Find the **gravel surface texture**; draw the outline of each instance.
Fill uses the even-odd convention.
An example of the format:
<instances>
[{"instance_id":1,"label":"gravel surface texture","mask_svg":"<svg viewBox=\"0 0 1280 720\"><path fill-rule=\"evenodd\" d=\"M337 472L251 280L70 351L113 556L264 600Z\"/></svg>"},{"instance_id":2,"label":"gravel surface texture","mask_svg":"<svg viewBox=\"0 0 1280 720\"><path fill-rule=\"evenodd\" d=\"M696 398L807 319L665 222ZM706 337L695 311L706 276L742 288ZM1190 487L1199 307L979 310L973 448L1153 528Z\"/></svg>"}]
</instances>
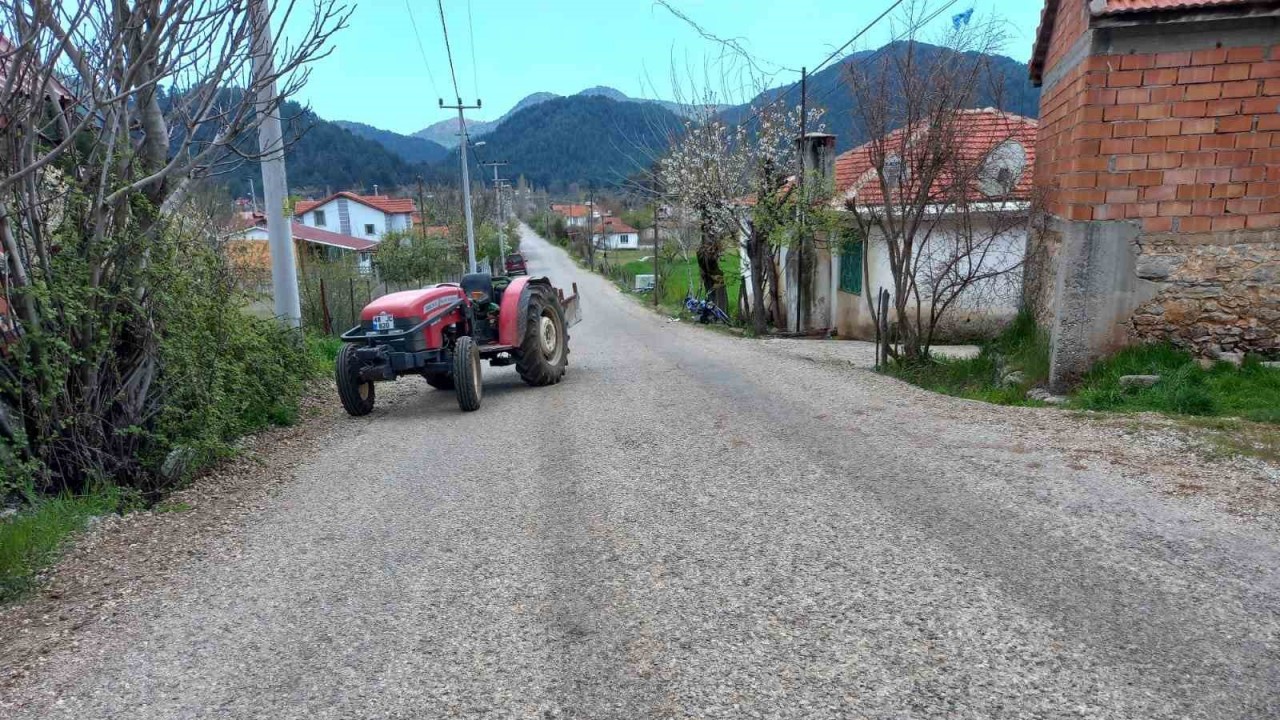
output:
<instances>
[{"instance_id":1,"label":"gravel surface texture","mask_svg":"<svg viewBox=\"0 0 1280 720\"><path fill-rule=\"evenodd\" d=\"M1273 513L1278 482L1270 465L1203 458L1165 427L1148 431L1053 410L996 407L933 395L841 362L820 362L801 349L722 335L662 319L526 231L523 247L533 271L578 284L585 298L565 383L548 388L526 388L510 368L486 369L484 408L463 415L451 395L411 379L369 418L340 418L289 465L276 493L263 493L155 578L57 633L18 669L7 674L0 715L14 718L908 718L1264 718L1280 716L1280 541ZM42 599L8 616L38 626Z\"/></svg>"}]
</instances>

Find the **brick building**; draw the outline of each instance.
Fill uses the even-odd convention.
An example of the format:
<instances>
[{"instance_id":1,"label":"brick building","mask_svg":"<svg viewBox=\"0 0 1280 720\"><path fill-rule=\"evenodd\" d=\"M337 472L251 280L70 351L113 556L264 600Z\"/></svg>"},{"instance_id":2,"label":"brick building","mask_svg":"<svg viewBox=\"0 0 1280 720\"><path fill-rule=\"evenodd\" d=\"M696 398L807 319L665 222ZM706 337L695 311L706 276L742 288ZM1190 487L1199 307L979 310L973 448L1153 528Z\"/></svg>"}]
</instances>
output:
<instances>
[{"instance_id":1,"label":"brick building","mask_svg":"<svg viewBox=\"0 0 1280 720\"><path fill-rule=\"evenodd\" d=\"M1167 339L1208 356L1238 357L1241 352L1274 353L1280 346L1280 8L1280 0L1046 0L1031 62L1032 80L1043 87L1036 161L1036 182L1047 189L1046 218L1028 241L1027 292L1043 323L1053 330L1053 384L1068 385L1097 357L1132 342Z\"/></svg>"}]
</instances>

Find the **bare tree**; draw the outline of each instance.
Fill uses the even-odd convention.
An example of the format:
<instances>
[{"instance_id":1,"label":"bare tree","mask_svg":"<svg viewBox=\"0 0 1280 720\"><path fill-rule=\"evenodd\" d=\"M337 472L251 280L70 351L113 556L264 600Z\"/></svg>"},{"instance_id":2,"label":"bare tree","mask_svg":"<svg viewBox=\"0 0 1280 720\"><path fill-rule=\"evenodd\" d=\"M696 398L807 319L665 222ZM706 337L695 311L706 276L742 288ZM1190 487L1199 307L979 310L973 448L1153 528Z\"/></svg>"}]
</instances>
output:
<instances>
[{"instance_id":1,"label":"bare tree","mask_svg":"<svg viewBox=\"0 0 1280 720\"><path fill-rule=\"evenodd\" d=\"M906 41L868 62L850 65L850 84L855 97L855 117L871 141L856 151L870 170L861 177L845 202L863 239L886 246L891 271L893 302L902 354L908 362L926 358L940 324L958 305L978 303L1020 270L1022 255L1015 232L1027 222L1030 193L1025 142L1034 138L1034 127L1026 119L992 110L974 110L981 97L1001 98L1000 82L987 57L998 50L1004 38L1000 23L960 18L938 47L915 42L918 4L908 11Z\"/></svg>"},{"instance_id":2,"label":"bare tree","mask_svg":"<svg viewBox=\"0 0 1280 720\"><path fill-rule=\"evenodd\" d=\"M314 0L305 19L294 0L262 0L265 12L255 16L243 0L83 0L69 3L44 0L12 0L0 12L0 115L5 129L0 146L0 230L9 304L18 310L28 340L15 349L1 392L22 417L25 454L50 466L64 481L137 469L126 427L144 430L159 405L156 325L153 301L152 250L181 215L195 184L255 155L254 133L264 113L272 113L306 81L309 64L326 55L331 36L345 25L350 12L335 0ZM253 47L266 28L255 26L254 17L272 18L292 31L276 45L272 73L253 72ZM277 82L281 91L274 100L260 104L259 91Z\"/></svg>"}]
</instances>

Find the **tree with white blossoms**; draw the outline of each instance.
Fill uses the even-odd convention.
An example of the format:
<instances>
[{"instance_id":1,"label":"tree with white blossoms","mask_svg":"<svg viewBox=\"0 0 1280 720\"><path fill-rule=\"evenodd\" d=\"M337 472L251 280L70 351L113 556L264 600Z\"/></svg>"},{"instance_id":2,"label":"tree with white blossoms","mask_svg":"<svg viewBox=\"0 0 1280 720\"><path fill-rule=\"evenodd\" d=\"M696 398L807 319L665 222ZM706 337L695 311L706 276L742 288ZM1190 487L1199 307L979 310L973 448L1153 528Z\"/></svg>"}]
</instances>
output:
<instances>
[{"instance_id":1,"label":"tree with white blossoms","mask_svg":"<svg viewBox=\"0 0 1280 720\"><path fill-rule=\"evenodd\" d=\"M667 197L697 218L700 240L696 254L702 283L715 302L723 307L728 301L720 261L727 243L745 236L750 267L752 296L749 303L753 329L759 333L766 331L765 286L776 287L776 273L773 267L773 249L790 214L791 192L787 182L797 168L797 140L800 130L800 108L789 108L776 101L753 109L747 123L728 123L719 116L718 108L709 103L700 105L697 113L685 123L684 132L675 139L669 153L658 164L658 179ZM821 110L810 110L807 126L817 129Z\"/></svg>"}]
</instances>

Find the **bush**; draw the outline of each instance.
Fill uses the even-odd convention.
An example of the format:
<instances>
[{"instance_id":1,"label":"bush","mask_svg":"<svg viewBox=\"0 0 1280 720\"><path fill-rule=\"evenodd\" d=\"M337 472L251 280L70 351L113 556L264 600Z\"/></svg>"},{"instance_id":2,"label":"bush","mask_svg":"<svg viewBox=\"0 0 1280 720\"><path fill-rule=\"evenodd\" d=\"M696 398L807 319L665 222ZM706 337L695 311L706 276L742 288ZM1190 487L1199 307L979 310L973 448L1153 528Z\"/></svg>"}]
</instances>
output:
<instances>
[{"instance_id":1,"label":"bush","mask_svg":"<svg viewBox=\"0 0 1280 720\"><path fill-rule=\"evenodd\" d=\"M243 309L246 302L204 224L184 218L156 224L151 238L113 237L109 248L122 255L141 252L146 259L111 287L95 287L88 281L93 266L78 246L85 241L80 229L65 223L59 230L62 250L30 289L43 309L42 322L27 331L0 369L0 396L22 419L17 437L0 440L13 461L0 482L0 496L11 496L20 489L53 494L86 492L89 488L111 483L154 495L204 464L228 453L237 437L269 425L293 422L304 380L316 371L299 332L287 330L274 320L251 317Z\"/></svg>"}]
</instances>

